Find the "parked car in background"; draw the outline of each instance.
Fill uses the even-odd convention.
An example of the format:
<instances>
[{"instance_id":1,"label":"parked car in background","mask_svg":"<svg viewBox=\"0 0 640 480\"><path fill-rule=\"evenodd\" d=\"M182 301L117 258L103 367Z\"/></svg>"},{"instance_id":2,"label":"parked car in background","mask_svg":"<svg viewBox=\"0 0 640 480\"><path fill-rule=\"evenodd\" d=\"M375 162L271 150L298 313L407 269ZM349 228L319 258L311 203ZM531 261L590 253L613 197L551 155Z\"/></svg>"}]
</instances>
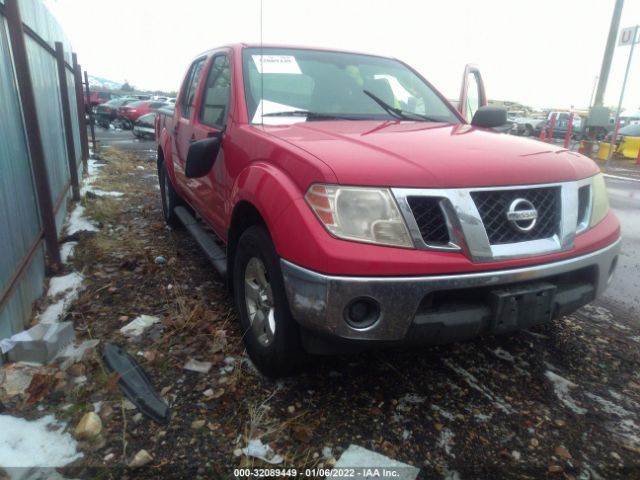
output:
<instances>
[{"instance_id":1,"label":"parked car in background","mask_svg":"<svg viewBox=\"0 0 640 480\"><path fill-rule=\"evenodd\" d=\"M122 106L118 108L117 117L118 118L123 121L125 128L130 128L137 119L142 116L155 111L160 108L167 106L166 102L147 100L143 101L135 101Z\"/></svg>"},{"instance_id":2,"label":"parked car in background","mask_svg":"<svg viewBox=\"0 0 640 480\"><path fill-rule=\"evenodd\" d=\"M146 138L155 139L155 123L157 115L156 111L140 116L133 124L132 131L133 135L139 138Z\"/></svg>"},{"instance_id":3,"label":"parked car in background","mask_svg":"<svg viewBox=\"0 0 640 480\"><path fill-rule=\"evenodd\" d=\"M120 98L114 99L97 106L95 112L96 123L101 126L108 128L110 123L117 118L117 114L119 108L137 100L136 98L128 97L124 97Z\"/></svg>"},{"instance_id":4,"label":"parked car in background","mask_svg":"<svg viewBox=\"0 0 640 480\"><path fill-rule=\"evenodd\" d=\"M89 99L84 93L85 109L88 114L89 109L119 97L117 95L110 92L101 92L91 91Z\"/></svg>"},{"instance_id":5,"label":"parked car in background","mask_svg":"<svg viewBox=\"0 0 640 480\"><path fill-rule=\"evenodd\" d=\"M470 64L465 71L458 111L416 71L397 59L338 51L242 44L207 51L195 58L185 73L174 114L159 112L157 122L157 165L163 215L168 226L187 228L233 292L243 340L253 363L267 376L290 374L304 364L305 353L333 353L374 347L441 344L482 335L507 333L541 324L576 310L602 294L612 278L620 248L620 226L609 207L605 181L597 165L585 156L537 141L499 134L491 129L506 122L506 111L487 105L479 70Z\"/></svg>"},{"instance_id":6,"label":"parked car in background","mask_svg":"<svg viewBox=\"0 0 640 480\"><path fill-rule=\"evenodd\" d=\"M535 134L539 135L544 127L545 131L545 135L548 137L550 132L551 120L554 113L556 118L553 130L553 138L565 138L568 129L570 112L554 111L548 113L547 117L535 127ZM572 123L571 136L573 138L578 138L582 133L582 119L579 115L575 114L574 115Z\"/></svg>"},{"instance_id":7,"label":"parked car in background","mask_svg":"<svg viewBox=\"0 0 640 480\"><path fill-rule=\"evenodd\" d=\"M640 123L632 124L622 127L618 130L618 134L614 143L619 144L623 138L628 136L631 137L640 137ZM610 142L614 132L609 132L605 137L605 142Z\"/></svg>"},{"instance_id":8,"label":"parked car in background","mask_svg":"<svg viewBox=\"0 0 640 480\"><path fill-rule=\"evenodd\" d=\"M508 121L512 122L514 126L512 133L525 136L531 136L535 134L536 130L540 131L545 121L544 115L526 115L523 111L514 112L512 111L507 113Z\"/></svg>"}]
</instances>

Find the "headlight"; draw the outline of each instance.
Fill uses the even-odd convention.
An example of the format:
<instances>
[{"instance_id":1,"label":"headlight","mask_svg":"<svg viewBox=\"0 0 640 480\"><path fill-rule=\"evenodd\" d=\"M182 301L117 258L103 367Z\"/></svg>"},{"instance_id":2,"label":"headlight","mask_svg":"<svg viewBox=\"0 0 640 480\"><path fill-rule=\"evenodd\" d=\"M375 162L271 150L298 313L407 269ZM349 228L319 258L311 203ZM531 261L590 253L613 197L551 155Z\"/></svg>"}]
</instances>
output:
<instances>
[{"instance_id":1,"label":"headlight","mask_svg":"<svg viewBox=\"0 0 640 480\"><path fill-rule=\"evenodd\" d=\"M400 247L413 248L413 244L410 238L407 228L391 193L388 189L361 187L344 187L332 185L316 185L311 186L305 196L307 202L327 230L334 236L342 239Z\"/></svg>"},{"instance_id":2,"label":"headlight","mask_svg":"<svg viewBox=\"0 0 640 480\"><path fill-rule=\"evenodd\" d=\"M593 193L592 206L593 204L591 217L590 226L591 228L603 220L607 214L609 210L608 196L605 182L603 174L601 173L593 177L592 189Z\"/></svg>"}]
</instances>

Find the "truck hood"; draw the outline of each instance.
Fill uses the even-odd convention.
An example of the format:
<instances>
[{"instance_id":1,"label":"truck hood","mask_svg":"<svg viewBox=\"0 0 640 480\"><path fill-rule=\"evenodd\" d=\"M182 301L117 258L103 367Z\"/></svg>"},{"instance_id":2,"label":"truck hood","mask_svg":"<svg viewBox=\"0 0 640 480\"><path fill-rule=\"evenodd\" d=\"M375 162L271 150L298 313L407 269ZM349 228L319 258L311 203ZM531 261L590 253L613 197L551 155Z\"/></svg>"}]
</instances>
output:
<instances>
[{"instance_id":1,"label":"truck hood","mask_svg":"<svg viewBox=\"0 0 640 480\"><path fill-rule=\"evenodd\" d=\"M346 121L312 121L283 126L264 126L267 132L306 151L324 162L334 171L339 183L344 184L401 187L446 188L548 183L581 179L596 174L599 170L593 161L579 154L542 142L480 129L466 125L414 122Z\"/></svg>"}]
</instances>

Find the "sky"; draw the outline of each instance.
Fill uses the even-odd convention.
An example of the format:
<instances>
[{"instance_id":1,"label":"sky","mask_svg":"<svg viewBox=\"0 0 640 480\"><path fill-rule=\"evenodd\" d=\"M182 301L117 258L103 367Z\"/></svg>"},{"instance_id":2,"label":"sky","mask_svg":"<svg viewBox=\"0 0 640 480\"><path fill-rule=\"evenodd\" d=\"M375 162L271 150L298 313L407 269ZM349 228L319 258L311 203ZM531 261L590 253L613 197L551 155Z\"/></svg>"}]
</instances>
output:
<instances>
[{"instance_id":1,"label":"sky","mask_svg":"<svg viewBox=\"0 0 640 480\"><path fill-rule=\"evenodd\" d=\"M563 109L589 107L596 77L599 73L615 0L321 0L262 0L262 35L264 43L272 43L337 48L396 57L416 68L448 98L457 100L465 64L474 63L479 65L489 99L515 101L534 107ZM183 0L170 2L157 0L46 0L47 5L58 18L70 39L83 67L91 74L119 82L127 81L138 89L178 90L183 75L191 59L201 52L227 43L260 41L260 0ZM604 105L617 106L630 47L616 47ZM623 106L640 111L640 46L636 46ZM640 23L640 0L625 0L620 28Z\"/></svg>"}]
</instances>

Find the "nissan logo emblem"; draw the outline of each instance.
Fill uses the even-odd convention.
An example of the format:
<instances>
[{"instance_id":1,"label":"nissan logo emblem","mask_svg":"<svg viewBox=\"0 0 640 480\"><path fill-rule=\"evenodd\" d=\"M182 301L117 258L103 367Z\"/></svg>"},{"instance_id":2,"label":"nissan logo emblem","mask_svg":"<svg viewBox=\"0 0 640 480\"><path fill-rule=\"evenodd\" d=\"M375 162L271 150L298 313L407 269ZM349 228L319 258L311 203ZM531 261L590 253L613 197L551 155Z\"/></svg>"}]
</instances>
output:
<instances>
[{"instance_id":1,"label":"nissan logo emblem","mask_svg":"<svg viewBox=\"0 0 640 480\"><path fill-rule=\"evenodd\" d=\"M516 230L523 233L531 231L536 224L538 213L531 201L521 198L516 199L510 204L506 214L507 219Z\"/></svg>"}]
</instances>

